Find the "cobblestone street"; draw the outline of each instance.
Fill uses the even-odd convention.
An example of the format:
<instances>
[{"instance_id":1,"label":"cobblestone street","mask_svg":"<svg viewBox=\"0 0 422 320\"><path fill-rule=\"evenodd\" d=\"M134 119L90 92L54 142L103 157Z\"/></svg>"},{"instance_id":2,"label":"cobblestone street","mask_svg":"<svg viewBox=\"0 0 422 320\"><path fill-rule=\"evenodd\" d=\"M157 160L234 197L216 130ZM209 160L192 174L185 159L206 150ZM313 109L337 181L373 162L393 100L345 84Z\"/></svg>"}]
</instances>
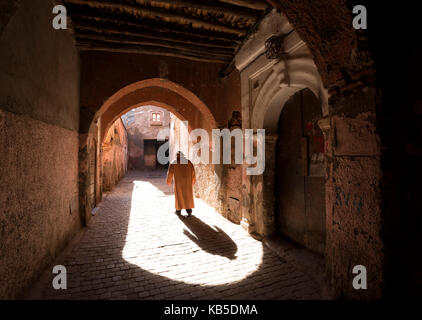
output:
<instances>
[{"instance_id":1,"label":"cobblestone street","mask_svg":"<svg viewBox=\"0 0 422 320\"><path fill-rule=\"evenodd\" d=\"M187 217L183 210L181 218L174 214L174 198L162 175L129 172L113 191L105 196L89 226L84 229L56 261L54 265L64 265L67 269L68 290L53 290L52 285L52 269L48 269L27 298L56 299L317 299L322 298L321 287L313 278L299 270L292 264L274 253L260 242L254 239L241 227L228 221L200 199L195 199L195 208L191 217Z\"/></svg>"}]
</instances>

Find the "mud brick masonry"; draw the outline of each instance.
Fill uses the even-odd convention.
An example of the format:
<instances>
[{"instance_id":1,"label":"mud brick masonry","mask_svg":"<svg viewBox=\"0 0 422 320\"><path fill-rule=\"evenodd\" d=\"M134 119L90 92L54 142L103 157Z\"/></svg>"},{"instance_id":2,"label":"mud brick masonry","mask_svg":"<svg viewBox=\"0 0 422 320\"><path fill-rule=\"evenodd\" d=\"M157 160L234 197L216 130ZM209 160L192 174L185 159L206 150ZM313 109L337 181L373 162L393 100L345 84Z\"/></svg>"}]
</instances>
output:
<instances>
[{"instance_id":1,"label":"mud brick masonry","mask_svg":"<svg viewBox=\"0 0 422 320\"><path fill-rule=\"evenodd\" d=\"M420 85L421 64L418 38L410 45L403 35L412 28L411 9L397 8L397 17L410 17L393 28L382 8L368 6L373 15L368 30L355 30L352 25L354 1L332 0L317 1L303 0L238 0L196 1L189 0L127 1L66 0L62 1L24 0L0 2L0 298L10 299L28 296L38 282L38 298L216 298L304 299L325 298L366 299L421 295L421 203L416 190L420 188L422 92ZM131 162L130 144L132 132L121 119L124 114L139 107L164 109L165 114L189 123L189 129L266 129L266 169L263 175L247 176L246 165L197 165L195 193L199 205L190 221L171 215L171 193L161 185L163 176L143 176ZM69 267L70 291L52 292L42 275L60 260ZM52 29L52 9L57 2L66 5L69 30ZM367 267L368 290L354 290L352 268L357 265ZM200 261L207 271L183 270L183 265L169 264L178 257L187 264ZM159 237L173 226L176 233L166 239ZM140 250L124 246L131 238ZM224 265L231 271L218 279ZM167 250L169 246L177 249L172 256ZM130 200L137 193L137 203Z\"/></svg>"}]
</instances>

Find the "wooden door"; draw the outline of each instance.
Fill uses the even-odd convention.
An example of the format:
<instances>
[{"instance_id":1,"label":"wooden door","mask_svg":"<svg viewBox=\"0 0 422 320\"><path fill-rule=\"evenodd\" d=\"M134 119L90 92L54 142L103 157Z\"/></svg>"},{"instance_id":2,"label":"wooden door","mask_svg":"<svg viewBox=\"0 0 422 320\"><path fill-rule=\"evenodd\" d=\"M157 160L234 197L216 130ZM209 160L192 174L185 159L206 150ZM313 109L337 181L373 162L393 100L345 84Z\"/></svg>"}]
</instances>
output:
<instances>
[{"instance_id":1,"label":"wooden door","mask_svg":"<svg viewBox=\"0 0 422 320\"><path fill-rule=\"evenodd\" d=\"M316 122L321 118L321 110L319 102L310 90L306 89L295 94L286 104L281 113L278 125L278 137L277 147L275 195L276 202L275 213L276 229L293 240L317 252L323 253L325 246L325 178L324 145L322 133Z\"/></svg>"}]
</instances>

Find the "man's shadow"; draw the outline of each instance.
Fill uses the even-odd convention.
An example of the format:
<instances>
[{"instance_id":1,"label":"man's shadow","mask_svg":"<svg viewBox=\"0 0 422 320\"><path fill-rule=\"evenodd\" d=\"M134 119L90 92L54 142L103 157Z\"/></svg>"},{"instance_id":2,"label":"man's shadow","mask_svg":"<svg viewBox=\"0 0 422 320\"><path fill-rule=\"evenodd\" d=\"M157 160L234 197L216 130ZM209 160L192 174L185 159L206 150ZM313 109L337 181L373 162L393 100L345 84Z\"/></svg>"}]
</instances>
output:
<instances>
[{"instance_id":1,"label":"man's shadow","mask_svg":"<svg viewBox=\"0 0 422 320\"><path fill-rule=\"evenodd\" d=\"M219 255L227 258L231 260L236 260L237 247L236 243L221 229L217 226L211 227L195 216L185 217L187 216L178 215L179 219L183 222L188 229L184 229L183 233L203 250L213 255Z\"/></svg>"}]
</instances>

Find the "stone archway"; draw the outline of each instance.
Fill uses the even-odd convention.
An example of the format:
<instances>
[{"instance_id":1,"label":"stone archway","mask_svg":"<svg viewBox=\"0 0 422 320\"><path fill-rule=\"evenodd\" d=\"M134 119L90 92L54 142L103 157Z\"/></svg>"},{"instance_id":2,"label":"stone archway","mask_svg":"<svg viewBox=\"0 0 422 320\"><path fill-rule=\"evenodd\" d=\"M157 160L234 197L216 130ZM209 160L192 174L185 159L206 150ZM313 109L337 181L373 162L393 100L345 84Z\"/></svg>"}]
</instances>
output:
<instances>
[{"instance_id":1,"label":"stone archway","mask_svg":"<svg viewBox=\"0 0 422 320\"><path fill-rule=\"evenodd\" d=\"M207 106L193 93L189 90L169 80L157 78L140 81L129 85L119 90L105 102L97 112L97 118L101 118L101 137L103 137L110 123L111 123L121 115L131 108L148 104L152 104L167 109L176 115L181 119L187 120L192 128L203 127L207 129L211 129L216 127L216 120Z\"/></svg>"},{"instance_id":2,"label":"stone archway","mask_svg":"<svg viewBox=\"0 0 422 320\"><path fill-rule=\"evenodd\" d=\"M259 30L244 46L237 56L237 66L241 73L242 89L250 94L242 94L242 120L244 128L261 129L266 129L265 158L265 170L263 175L250 177L243 173L243 186L242 195L245 203L242 208L243 224L250 232L255 233L262 237L274 233L274 184L275 148L277 141L277 125L280 114L286 102L297 92L306 88L311 90L320 103L323 116L328 116L328 95L311 52L305 43L283 15L273 10L262 22ZM265 52L265 40L281 31L287 34L284 47L284 57L278 57L274 59L267 59Z\"/></svg>"},{"instance_id":3,"label":"stone archway","mask_svg":"<svg viewBox=\"0 0 422 320\"><path fill-rule=\"evenodd\" d=\"M168 110L174 114L180 119L188 121L190 129L203 128L210 131L217 126L216 121L213 115L206 105L193 93L189 90L175 83L165 79L155 78L133 83L119 90L106 100L97 112L90 126L88 133L80 135L79 166L80 205L81 219L83 225L87 224L90 218L92 209L100 202L102 196L100 192L96 192L96 190L101 190L101 175L99 166L94 165L95 159L100 157L101 144L111 124L123 114L130 109L146 105L154 105ZM218 189L210 193L208 196L218 200ZM204 175L212 175L207 172L214 169L207 165Z\"/></svg>"},{"instance_id":4,"label":"stone archway","mask_svg":"<svg viewBox=\"0 0 422 320\"><path fill-rule=\"evenodd\" d=\"M370 55L366 53L367 33L362 30L355 30L352 26L353 14L352 16L353 1L331 0L310 2L306 0L267 0L269 3L286 17L300 37L306 44L311 52L319 73L321 76L324 86L330 90L335 87L339 88L348 84L357 77L364 76L363 70L367 69L372 73L371 67L373 63Z\"/></svg>"},{"instance_id":5,"label":"stone archway","mask_svg":"<svg viewBox=\"0 0 422 320\"><path fill-rule=\"evenodd\" d=\"M277 137L271 135L280 111L280 105L298 90L308 88L321 100L323 118L318 125L323 131L326 151L325 160L327 165L325 190L326 214L326 245L325 252L326 270L336 295L351 297L381 297L384 254L381 249L384 244L380 236L382 231L380 198L381 194L380 153L379 137L376 131L376 116L381 94L376 88L374 62L368 44L368 34L363 30L355 31L352 26L352 3L338 0L311 3L305 0L296 1L268 0L278 11L271 12L261 23L257 32L244 43L236 58L236 67L241 72L242 86L242 117L244 128L260 129L267 126L270 132L266 134L266 158L271 159ZM267 199L263 190L270 181L263 176L248 177L244 169L242 181L242 210L243 224L251 233L255 232L262 236L273 233L273 224L268 214L274 199ZM358 292L351 289L353 265L366 265L371 274L373 285L370 290ZM282 46L275 58L271 48L272 36ZM302 73L296 72L298 83L295 83L295 69L305 65L307 59L309 68ZM271 161L266 163L266 170L271 171ZM318 79L316 88L311 78ZM299 62L295 67L294 59Z\"/></svg>"}]
</instances>

